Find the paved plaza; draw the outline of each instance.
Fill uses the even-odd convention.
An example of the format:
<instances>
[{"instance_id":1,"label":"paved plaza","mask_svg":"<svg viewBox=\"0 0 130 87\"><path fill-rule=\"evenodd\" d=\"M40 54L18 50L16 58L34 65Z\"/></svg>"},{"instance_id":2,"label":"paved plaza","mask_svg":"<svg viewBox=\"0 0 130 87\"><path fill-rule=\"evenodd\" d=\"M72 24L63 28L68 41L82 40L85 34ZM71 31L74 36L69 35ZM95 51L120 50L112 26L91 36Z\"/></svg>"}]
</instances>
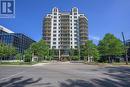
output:
<instances>
[{"instance_id":1,"label":"paved plaza","mask_svg":"<svg viewBox=\"0 0 130 87\"><path fill-rule=\"evenodd\" d=\"M0 66L0 87L130 87L130 68L128 67L119 66L119 67L108 66L106 67L94 65L87 65L80 63L51 63L49 64L43 64L39 66Z\"/></svg>"}]
</instances>

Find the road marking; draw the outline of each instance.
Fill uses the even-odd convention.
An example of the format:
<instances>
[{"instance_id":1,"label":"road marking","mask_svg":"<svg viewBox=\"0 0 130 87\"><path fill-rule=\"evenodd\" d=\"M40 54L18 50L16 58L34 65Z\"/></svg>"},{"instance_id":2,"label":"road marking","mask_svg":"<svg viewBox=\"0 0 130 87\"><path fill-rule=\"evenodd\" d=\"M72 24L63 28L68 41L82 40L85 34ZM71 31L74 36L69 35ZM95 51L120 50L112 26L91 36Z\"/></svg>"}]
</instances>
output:
<instances>
[{"instance_id":1,"label":"road marking","mask_svg":"<svg viewBox=\"0 0 130 87\"><path fill-rule=\"evenodd\" d=\"M15 76L21 74L25 72L24 70L23 72L17 73L8 77L2 78L0 80L5 80Z\"/></svg>"}]
</instances>

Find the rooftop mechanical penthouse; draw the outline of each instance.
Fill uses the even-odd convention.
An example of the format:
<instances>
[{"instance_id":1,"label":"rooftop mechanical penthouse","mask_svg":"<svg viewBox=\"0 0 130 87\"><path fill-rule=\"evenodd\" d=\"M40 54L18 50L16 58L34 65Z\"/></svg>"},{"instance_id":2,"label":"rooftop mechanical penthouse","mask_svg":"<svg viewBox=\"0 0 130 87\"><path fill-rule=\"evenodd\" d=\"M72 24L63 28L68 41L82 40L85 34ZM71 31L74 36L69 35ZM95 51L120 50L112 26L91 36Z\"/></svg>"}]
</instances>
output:
<instances>
[{"instance_id":1,"label":"rooftop mechanical penthouse","mask_svg":"<svg viewBox=\"0 0 130 87\"><path fill-rule=\"evenodd\" d=\"M58 8L54 7L52 10L52 13L48 14L44 17L43 24L43 38L48 44L50 48L50 49L54 49L57 50L58 54L57 56L60 58L61 57L65 57L69 56L69 50L71 49L75 49L79 50L81 45L84 45L86 41L88 38L88 20L86 16L78 11L78 8L74 7L75 8L72 8L71 12L61 12Z\"/></svg>"}]
</instances>

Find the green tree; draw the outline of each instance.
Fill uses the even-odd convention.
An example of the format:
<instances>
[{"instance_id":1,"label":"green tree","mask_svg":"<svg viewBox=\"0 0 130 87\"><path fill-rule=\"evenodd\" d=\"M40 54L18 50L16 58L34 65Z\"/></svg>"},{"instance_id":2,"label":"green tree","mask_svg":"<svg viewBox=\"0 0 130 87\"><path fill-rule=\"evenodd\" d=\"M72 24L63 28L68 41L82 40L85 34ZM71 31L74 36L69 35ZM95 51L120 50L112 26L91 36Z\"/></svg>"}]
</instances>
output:
<instances>
[{"instance_id":1,"label":"green tree","mask_svg":"<svg viewBox=\"0 0 130 87\"><path fill-rule=\"evenodd\" d=\"M31 62L32 60L32 51L29 47L24 53L24 62Z\"/></svg>"},{"instance_id":2,"label":"green tree","mask_svg":"<svg viewBox=\"0 0 130 87\"><path fill-rule=\"evenodd\" d=\"M77 49L72 49L71 47L70 52L70 59L68 60L79 60L80 59L79 56L79 50Z\"/></svg>"},{"instance_id":3,"label":"green tree","mask_svg":"<svg viewBox=\"0 0 130 87\"><path fill-rule=\"evenodd\" d=\"M16 59L16 60L20 60L21 61L22 60L22 56L24 56L20 53L18 53L15 55Z\"/></svg>"},{"instance_id":4,"label":"green tree","mask_svg":"<svg viewBox=\"0 0 130 87\"><path fill-rule=\"evenodd\" d=\"M2 61L2 57L5 55L4 52L5 47L3 43L0 43L0 57Z\"/></svg>"},{"instance_id":5,"label":"green tree","mask_svg":"<svg viewBox=\"0 0 130 87\"><path fill-rule=\"evenodd\" d=\"M123 47L123 43L112 34L109 33L105 35L103 39L99 42L98 47L99 51L101 55L101 56L105 56L108 57L108 61L111 62L112 62L111 59L114 55L114 57L117 56L122 56L123 52L124 52Z\"/></svg>"},{"instance_id":6,"label":"green tree","mask_svg":"<svg viewBox=\"0 0 130 87\"><path fill-rule=\"evenodd\" d=\"M82 57L83 55L85 59L87 57L89 61L90 56L91 57L95 60L93 61L97 61L99 58L99 52L96 45L90 40L86 41L86 42L84 46L81 46L81 51Z\"/></svg>"},{"instance_id":7,"label":"green tree","mask_svg":"<svg viewBox=\"0 0 130 87\"><path fill-rule=\"evenodd\" d=\"M54 58L55 54L54 50L55 52L55 49L53 48L49 50L49 60L52 60Z\"/></svg>"},{"instance_id":8,"label":"green tree","mask_svg":"<svg viewBox=\"0 0 130 87\"><path fill-rule=\"evenodd\" d=\"M32 56L38 56L39 60L40 61L44 59L47 59L49 56L49 47L47 43L46 43L42 38L39 42L31 44L29 48L29 50L28 48L25 52L25 59L30 60L31 60L30 57L32 58Z\"/></svg>"},{"instance_id":9,"label":"green tree","mask_svg":"<svg viewBox=\"0 0 130 87\"><path fill-rule=\"evenodd\" d=\"M7 53L8 56L12 56L17 54L16 48L12 46L8 46L7 44L7 51L8 55Z\"/></svg>"},{"instance_id":10,"label":"green tree","mask_svg":"<svg viewBox=\"0 0 130 87\"><path fill-rule=\"evenodd\" d=\"M6 57L10 57L15 55L17 52L15 48L15 47L9 45L3 44L5 43L0 43L0 55L1 59Z\"/></svg>"},{"instance_id":11,"label":"green tree","mask_svg":"<svg viewBox=\"0 0 130 87\"><path fill-rule=\"evenodd\" d=\"M38 56L43 57L48 57L49 55L49 47L47 43L42 39L37 43L38 45L38 54L37 52Z\"/></svg>"}]
</instances>

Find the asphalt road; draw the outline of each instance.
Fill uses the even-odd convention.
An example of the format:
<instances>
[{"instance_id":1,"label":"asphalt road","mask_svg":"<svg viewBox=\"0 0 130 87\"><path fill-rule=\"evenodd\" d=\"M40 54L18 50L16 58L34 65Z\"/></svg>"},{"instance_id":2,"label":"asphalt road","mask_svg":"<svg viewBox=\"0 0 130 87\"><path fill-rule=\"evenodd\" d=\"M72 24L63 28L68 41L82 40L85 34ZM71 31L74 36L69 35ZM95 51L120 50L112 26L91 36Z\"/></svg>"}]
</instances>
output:
<instances>
[{"instance_id":1,"label":"asphalt road","mask_svg":"<svg viewBox=\"0 0 130 87\"><path fill-rule=\"evenodd\" d=\"M128 67L104 67L93 65L75 64L62 64L58 63L60 64L48 64L40 66L32 66L28 67L22 66L0 66L0 87L130 87L130 68Z\"/></svg>"}]
</instances>

